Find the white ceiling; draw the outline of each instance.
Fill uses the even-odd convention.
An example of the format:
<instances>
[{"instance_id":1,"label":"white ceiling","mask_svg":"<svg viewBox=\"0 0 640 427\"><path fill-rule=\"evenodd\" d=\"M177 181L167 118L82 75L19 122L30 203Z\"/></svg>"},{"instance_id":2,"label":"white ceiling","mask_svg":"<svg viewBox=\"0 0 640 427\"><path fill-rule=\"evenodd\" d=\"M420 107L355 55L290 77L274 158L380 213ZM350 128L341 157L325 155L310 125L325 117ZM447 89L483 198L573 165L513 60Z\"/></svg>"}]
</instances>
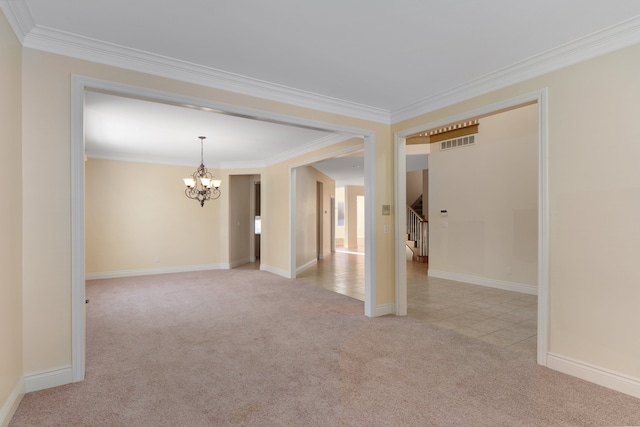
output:
<instances>
[{"instance_id":1,"label":"white ceiling","mask_svg":"<svg viewBox=\"0 0 640 427\"><path fill-rule=\"evenodd\" d=\"M368 0L328 0L309 2L286 0L205 1L145 0L0 0L0 5L15 32L25 46L236 91L387 123L495 88L497 80L504 85L601 53L601 45L622 47L640 41L640 0L538 0L529 2L508 0ZM169 163L194 164L199 160L199 135L206 135L205 158L223 165L267 163L327 139L328 135L320 131L247 120L233 116L94 93L87 94L87 150L89 155L140 158Z\"/></svg>"}]
</instances>

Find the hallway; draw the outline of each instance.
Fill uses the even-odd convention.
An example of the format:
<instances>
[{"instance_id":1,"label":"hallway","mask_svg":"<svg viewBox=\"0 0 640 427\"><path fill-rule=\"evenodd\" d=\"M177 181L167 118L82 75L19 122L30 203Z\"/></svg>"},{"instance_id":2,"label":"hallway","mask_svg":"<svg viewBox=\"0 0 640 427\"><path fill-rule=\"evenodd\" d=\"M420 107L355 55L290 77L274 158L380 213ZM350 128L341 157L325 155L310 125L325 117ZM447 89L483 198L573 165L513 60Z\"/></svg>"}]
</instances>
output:
<instances>
[{"instance_id":1,"label":"hallway","mask_svg":"<svg viewBox=\"0 0 640 427\"><path fill-rule=\"evenodd\" d=\"M535 354L537 346L537 296L436 278L427 277L428 264L407 261L408 316L417 320L422 321L472 337L500 347ZM297 279L364 301L364 250L348 251L338 247L335 254L325 259L318 261L317 265L301 273Z\"/></svg>"}]
</instances>

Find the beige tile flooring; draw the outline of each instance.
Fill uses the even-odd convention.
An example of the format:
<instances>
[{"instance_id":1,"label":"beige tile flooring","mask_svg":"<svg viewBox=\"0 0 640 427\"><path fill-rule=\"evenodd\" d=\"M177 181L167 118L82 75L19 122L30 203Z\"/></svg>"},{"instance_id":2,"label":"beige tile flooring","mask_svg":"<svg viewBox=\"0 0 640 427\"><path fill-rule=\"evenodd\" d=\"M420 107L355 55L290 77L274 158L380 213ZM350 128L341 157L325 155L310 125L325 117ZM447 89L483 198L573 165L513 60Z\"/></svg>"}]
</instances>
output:
<instances>
[{"instance_id":1,"label":"beige tile flooring","mask_svg":"<svg viewBox=\"0 0 640 427\"><path fill-rule=\"evenodd\" d=\"M407 266L407 282L408 316L444 328L502 347L535 355L537 344L537 296L441 279L427 276L427 264L408 261ZM338 247L336 253L298 275L298 279L364 301L364 254L359 250L346 252Z\"/></svg>"}]
</instances>

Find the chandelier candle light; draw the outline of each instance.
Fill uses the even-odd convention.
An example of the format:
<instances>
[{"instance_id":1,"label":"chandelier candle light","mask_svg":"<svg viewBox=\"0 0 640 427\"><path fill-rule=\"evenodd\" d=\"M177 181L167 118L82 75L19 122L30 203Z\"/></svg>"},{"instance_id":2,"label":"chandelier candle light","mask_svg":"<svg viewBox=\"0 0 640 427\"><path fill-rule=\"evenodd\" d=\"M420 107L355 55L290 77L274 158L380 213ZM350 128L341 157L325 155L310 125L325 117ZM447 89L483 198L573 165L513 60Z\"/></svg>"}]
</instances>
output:
<instances>
[{"instance_id":1,"label":"chandelier candle light","mask_svg":"<svg viewBox=\"0 0 640 427\"><path fill-rule=\"evenodd\" d=\"M222 180L214 179L212 173L205 168L203 158L203 142L206 137L204 136L199 136L201 144L201 164L193 174L192 177L182 179L186 185L185 194L188 198L197 200L203 208L205 201L219 198L221 193L219 189Z\"/></svg>"}]
</instances>

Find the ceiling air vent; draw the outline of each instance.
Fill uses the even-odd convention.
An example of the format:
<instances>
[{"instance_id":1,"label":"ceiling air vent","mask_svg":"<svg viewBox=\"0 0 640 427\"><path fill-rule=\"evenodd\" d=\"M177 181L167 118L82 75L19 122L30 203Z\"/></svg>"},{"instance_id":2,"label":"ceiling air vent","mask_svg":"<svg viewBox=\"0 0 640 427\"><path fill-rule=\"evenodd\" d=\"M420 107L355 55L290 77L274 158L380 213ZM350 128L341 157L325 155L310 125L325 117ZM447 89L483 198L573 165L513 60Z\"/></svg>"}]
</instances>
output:
<instances>
[{"instance_id":1,"label":"ceiling air vent","mask_svg":"<svg viewBox=\"0 0 640 427\"><path fill-rule=\"evenodd\" d=\"M463 137L448 140L440 142L440 150L446 150L456 148L473 145L475 144L475 135L471 135Z\"/></svg>"}]
</instances>

